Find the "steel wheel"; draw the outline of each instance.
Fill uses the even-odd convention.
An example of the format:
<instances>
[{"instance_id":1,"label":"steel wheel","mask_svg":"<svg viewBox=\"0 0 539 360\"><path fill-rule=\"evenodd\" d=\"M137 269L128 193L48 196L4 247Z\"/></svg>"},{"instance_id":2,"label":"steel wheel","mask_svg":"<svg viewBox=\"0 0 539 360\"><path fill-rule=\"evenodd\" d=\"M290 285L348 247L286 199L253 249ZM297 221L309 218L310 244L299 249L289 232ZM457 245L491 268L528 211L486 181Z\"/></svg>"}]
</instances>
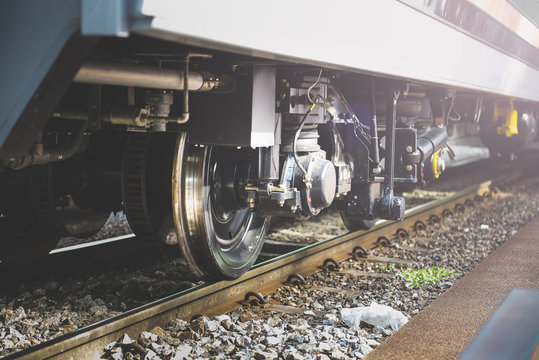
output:
<instances>
[{"instance_id":1,"label":"steel wheel","mask_svg":"<svg viewBox=\"0 0 539 360\"><path fill-rule=\"evenodd\" d=\"M352 217L348 215L343 211L340 212L340 213L342 221L345 226L349 231L366 230L367 230L374 226L377 220L373 220L359 219Z\"/></svg>"},{"instance_id":2,"label":"steel wheel","mask_svg":"<svg viewBox=\"0 0 539 360\"><path fill-rule=\"evenodd\" d=\"M356 211L354 211L350 214L346 206L347 203L353 203L355 206L359 206L365 210L372 207L377 196L379 196L380 186L376 184L354 184L352 187L352 191L347 194L341 205L340 215L344 225L350 231L367 230L374 226L377 220L375 219L363 219L360 214L353 213Z\"/></svg>"},{"instance_id":3,"label":"steel wheel","mask_svg":"<svg viewBox=\"0 0 539 360\"><path fill-rule=\"evenodd\" d=\"M231 148L199 147L187 144L186 135L182 133L178 139L175 156L172 189L174 218L178 241L183 254L194 274L199 277L208 279L229 278L237 278L252 267L261 250L269 220L261 217L249 210L246 203L239 196L248 172L248 152Z\"/></svg>"}]
</instances>

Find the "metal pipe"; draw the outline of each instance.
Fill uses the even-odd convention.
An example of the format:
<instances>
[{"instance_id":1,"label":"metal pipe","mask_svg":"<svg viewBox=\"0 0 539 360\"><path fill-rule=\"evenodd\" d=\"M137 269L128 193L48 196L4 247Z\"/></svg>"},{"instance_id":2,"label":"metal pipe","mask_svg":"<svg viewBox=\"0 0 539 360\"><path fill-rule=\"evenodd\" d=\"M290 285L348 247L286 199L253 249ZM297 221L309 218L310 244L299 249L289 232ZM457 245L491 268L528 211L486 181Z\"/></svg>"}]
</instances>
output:
<instances>
[{"instance_id":1,"label":"metal pipe","mask_svg":"<svg viewBox=\"0 0 539 360\"><path fill-rule=\"evenodd\" d=\"M189 76L184 77L183 101L183 113L175 119L178 124L183 124L188 121L190 116L189 111ZM184 68L184 73L189 75L189 70L190 54L188 54L185 59Z\"/></svg>"},{"instance_id":2,"label":"metal pipe","mask_svg":"<svg viewBox=\"0 0 539 360\"><path fill-rule=\"evenodd\" d=\"M379 210L382 217L388 219L399 220L403 219L405 211L405 203L404 198L393 196L395 157L395 145L396 113L396 108L399 92L390 87L386 90L388 119L386 126L385 142L386 144L385 149L386 153L385 158L383 191L382 192L380 200L380 206Z\"/></svg>"},{"instance_id":3,"label":"metal pipe","mask_svg":"<svg viewBox=\"0 0 539 360\"><path fill-rule=\"evenodd\" d=\"M52 115L53 118L64 119L74 120L87 121L89 120L88 114L87 112L83 112L75 109L61 109L61 110L54 112Z\"/></svg>"},{"instance_id":4,"label":"metal pipe","mask_svg":"<svg viewBox=\"0 0 539 360\"><path fill-rule=\"evenodd\" d=\"M87 120L81 121L81 125L68 140L65 144L57 148L51 149L44 149L42 142L41 135L38 142L30 152L13 162L9 165L12 169L19 170L31 165L37 165L60 161L69 159L81 149L88 124Z\"/></svg>"},{"instance_id":5,"label":"metal pipe","mask_svg":"<svg viewBox=\"0 0 539 360\"><path fill-rule=\"evenodd\" d=\"M373 173L376 175L380 174L381 170L380 162L379 149L378 127L376 113L376 91L375 82L374 78L371 78L372 105L373 112L371 134L371 143L373 155Z\"/></svg>"},{"instance_id":6,"label":"metal pipe","mask_svg":"<svg viewBox=\"0 0 539 360\"><path fill-rule=\"evenodd\" d=\"M387 100L386 104L387 108L388 120L386 125L385 144L385 149L386 153L385 160L384 185L382 197L388 200L388 204L384 204L390 209L390 205L389 201L393 198L393 182L394 176L395 154L395 141L396 115L396 109L399 93L394 91L390 87L386 94Z\"/></svg>"},{"instance_id":7,"label":"metal pipe","mask_svg":"<svg viewBox=\"0 0 539 360\"><path fill-rule=\"evenodd\" d=\"M74 77L74 82L106 85L129 86L147 88L179 90L183 90L187 87L184 81L186 72L181 70L140 65L96 62L85 62ZM210 73L197 71L187 71L188 75L186 81L189 91L207 92L212 91L227 92L234 90L235 84L231 77L224 75L216 76Z\"/></svg>"}]
</instances>

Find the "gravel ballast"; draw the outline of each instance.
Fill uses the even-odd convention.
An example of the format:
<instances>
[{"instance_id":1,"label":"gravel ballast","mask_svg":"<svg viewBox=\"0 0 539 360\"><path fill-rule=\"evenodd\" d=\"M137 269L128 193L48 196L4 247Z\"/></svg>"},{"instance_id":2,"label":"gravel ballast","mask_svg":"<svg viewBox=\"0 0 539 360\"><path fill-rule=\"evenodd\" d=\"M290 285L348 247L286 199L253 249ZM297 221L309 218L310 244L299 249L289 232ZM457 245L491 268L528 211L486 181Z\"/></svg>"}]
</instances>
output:
<instances>
[{"instance_id":1,"label":"gravel ballast","mask_svg":"<svg viewBox=\"0 0 539 360\"><path fill-rule=\"evenodd\" d=\"M178 321L165 329L157 328L141 334L138 340L132 340L139 345L138 350L113 343L109 345L109 351L104 351L103 358L155 358L181 359L186 358L283 359L339 359L362 358L392 334L393 330L361 323L361 327L350 327L343 323L340 314L340 309L369 305L372 301L389 306L400 311L409 319L425 307L502 243L513 235L539 212L539 181L526 181L469 208L464 213L445 218L441 224L433 226L407 239L396 242L386 248L376 248L374 255L413 261L411 267L417 269L435 266L452 271L455 276L420 288L408 285L396 272L386 265L351 259L341 263L342 271L354 270L372 273L373 277L355 276L345 273L329 273L321 272L308 277L306 286L284 286L268 297L270 303L282 304L302 309L303 315L261 310L257 308L240 309L229 314L210 319L202 317L190 322ZM317 287L331 288L335 291L318 291ZM144 343L148 337L153 339L152 343Z\"/></svg>"}]
</instances>

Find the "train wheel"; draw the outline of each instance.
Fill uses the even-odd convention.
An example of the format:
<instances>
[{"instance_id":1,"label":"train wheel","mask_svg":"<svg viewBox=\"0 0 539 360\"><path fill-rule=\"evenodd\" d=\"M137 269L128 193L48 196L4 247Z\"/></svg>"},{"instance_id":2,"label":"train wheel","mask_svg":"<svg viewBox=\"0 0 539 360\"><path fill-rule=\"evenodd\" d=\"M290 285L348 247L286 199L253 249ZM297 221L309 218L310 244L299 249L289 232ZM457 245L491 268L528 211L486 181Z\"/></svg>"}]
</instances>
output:
<instances>
[{"instance_id":1,"label":"train wheel","mask_svg":"<svg viewBox=\"0 0 539 360\"><path fill-rule=\"evenodd\" d=\"M59 240L64 231L58 222L51 185L52 176L51 167L44 165L28 169L21 179L4 190L1 196L0 211L0 260L12 264L26 264L37 260L42 257L46 256Z\"/></svg>"},{"instance_id":2,"label":"train wheel","mask_svg":"<svg viewBox=\"0 0 539 360\"><path fill-rule=\"evenodd\" d=\"M344 211L341 211L340 215L343 222L346 228L350 231L365 230L369 229L374 226L377 220L373 220L357 219L347 215Z\"/></svg>"},{"instance_id":3,"label":"train wheel","mask_svg":"<svg viewBox=\"0 0 539 360\"><path fill-rule=\"evenodd\" d=\"M199 277L208 279L237 278L251 268L261 251L266 230L269 224L269 219L264 218L249 210L246 202L241 199L239 190L244 186L249 169L249 152L225 147L221 148L213 146L199 147L188 144L184 133L178 137L174 162L172 191L173 197L173 211L178 241L183 254L194 274Z\"/></svg>"},{"instance_id":4,"label":"train wheel","mask_svg":"<svg viewBox=\"0 0 539 360\"><path fill-rule=\"evenodd\" d=\"M348 193L344 199L340 212L341 218L345 226L349 231L366 230L374 226L377 220L375 219L363 219L361 214L357 214L357 209L352 209L352 214L349 213L347 206L351 204L356 207L365 211L363 216L367 215L366 210L371 209L376 199L380 193L380 188L379 184L353 184L352 191Z\"/></svg>"},{"instance_id":5,"label":"train wheel","mask_svg":"<svg viewBox=\"0 0 539 360\"><path fill-rule=\"evenodd\" d=\"M171 189L170 179L172 175L172 162L176 137L165 133L134 133L129 136L125 145L122 163L122 200L124 208L130 227L137 236L153 242L163 242L169 244L176 244L175 236L170 236L171 230L173 235L174 224L172 216Z\"/></svg>"}]
</instances>

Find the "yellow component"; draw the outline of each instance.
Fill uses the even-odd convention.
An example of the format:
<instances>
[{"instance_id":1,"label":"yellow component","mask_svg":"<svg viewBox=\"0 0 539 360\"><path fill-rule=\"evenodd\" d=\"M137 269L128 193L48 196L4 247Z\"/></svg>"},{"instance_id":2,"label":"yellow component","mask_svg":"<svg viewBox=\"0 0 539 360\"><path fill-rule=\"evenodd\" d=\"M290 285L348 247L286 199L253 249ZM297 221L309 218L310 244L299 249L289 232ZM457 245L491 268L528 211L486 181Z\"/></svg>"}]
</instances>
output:
<instances>
[{"instance_id":1,"label":"yellow component","mask_svg":"<svg viewBox=\"0 0 539 360\"><path fill-rule=\"evenodd\" d=\"M433 174L435 179L438 179L440 175L440 173L438 167L438 160L439 154L440 153L436 152L432 155L432 168Z\"/></svg>"},{"instance_id":2,"label":"yellow component","mask_svg":"<svg viewBox=\"0 0 539 360\"><path fill-rule=\"evenodd\" d=\"M286 190L287 189L277 186L270 185L268 188L268 190L270 193L275 192L279 192L284 193Z\"/></svg>"},{"instance_id":3,"label":"yellow component","mask_svg":"<svg viewBox=\"0 0 539 360\"><path fill-rule=\"evenodd\" d=\"M497 126L497 135L503 135L506 137L511 137L518 134L517 121L518 123L518 112L514 108L512 99L509 103L497 102L494 103L494 119L497 123L500 118L504 121L504 126Z\"/></svg>"}]
</instances>

